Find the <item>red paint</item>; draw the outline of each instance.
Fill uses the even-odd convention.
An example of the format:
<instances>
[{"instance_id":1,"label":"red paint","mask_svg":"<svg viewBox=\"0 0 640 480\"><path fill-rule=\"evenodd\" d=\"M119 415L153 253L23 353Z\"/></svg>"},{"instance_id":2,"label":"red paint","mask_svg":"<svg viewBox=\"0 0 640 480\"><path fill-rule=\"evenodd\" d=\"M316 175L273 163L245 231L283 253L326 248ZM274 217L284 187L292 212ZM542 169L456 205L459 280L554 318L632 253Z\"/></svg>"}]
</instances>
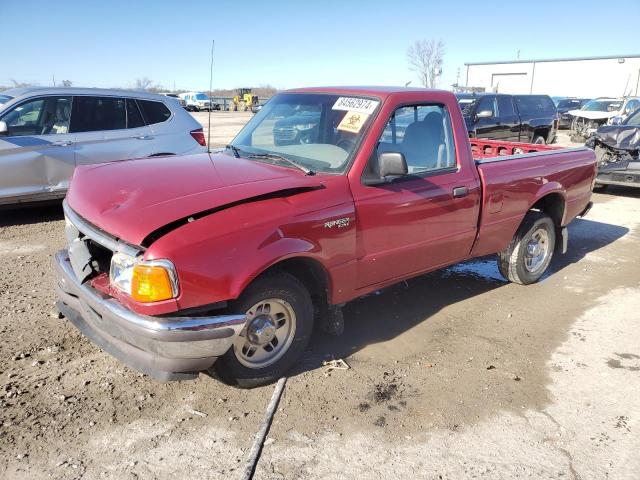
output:
<instances>
[{"instance_id":1,"label":"red paint","mask_svg":"<svg viewBox=\"0 0 640 480\"><path fill-rule=\"evenodd\" d=\"M157 314L234 299L262 271L287 258L304 257L315 261L328 273L330 302L339 304L394 282L475 256L498 252L507 246L528 209L539 199L548 194L558 194L566 203L562 224L567 225L588 203L596 170L593 151L552 152L556 147L468 139L467 131L454 95L449 92L417 89L369 88L321 88L296 91L379 97L382 104L346 174L305 176L300 170L235 158L224 154L158 158L152 162L136 160L78 168L67 198L71 207L90 222L131 244L140 244L151 232L169 223L208 209L221 208L217 212L178 227L149 245L144 258L169 258L179 271L180 293L177 301L140 305L121 295L117 299L134 310L149 314ZM374 186L361 184L363 170L391 113L400 105L437 103L445 105L451 113L458 166L457 171ZM476 158L497 157L501 149L547 152L550 154L476 165L471 151L474 144ZM313 186L311 191L282 197L245 201L275 191ZM325 223L348 217L348 226L328 228ZM454 199L452 189L467 186L469 195ZM108 287L98 282L100 290L108 292Z\"/></svg>"}]
</instances>

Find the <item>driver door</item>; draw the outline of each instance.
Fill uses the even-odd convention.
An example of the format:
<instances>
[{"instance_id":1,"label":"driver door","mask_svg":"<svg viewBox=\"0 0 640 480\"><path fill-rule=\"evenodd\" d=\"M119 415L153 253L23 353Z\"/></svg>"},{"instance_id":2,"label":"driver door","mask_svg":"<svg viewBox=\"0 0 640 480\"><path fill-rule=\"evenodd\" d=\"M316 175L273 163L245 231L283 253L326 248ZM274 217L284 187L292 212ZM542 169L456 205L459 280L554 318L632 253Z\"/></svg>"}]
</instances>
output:
<instances>
[{"instance_id":1,"label":"driver door","mask_svg":"<svg viewBox=\"0 0 640 480\"><path fill-rule=\"evenodd\" d=\"M74 135L69 133L69 128L72 96L44 96L27 100L13 107L0 118L7 126L7 132L0 135L0 168L3 173L0 177L0 204L10 199L39 200L64 195L75 166L74 149Z\"/></svg>"}]
</instances>

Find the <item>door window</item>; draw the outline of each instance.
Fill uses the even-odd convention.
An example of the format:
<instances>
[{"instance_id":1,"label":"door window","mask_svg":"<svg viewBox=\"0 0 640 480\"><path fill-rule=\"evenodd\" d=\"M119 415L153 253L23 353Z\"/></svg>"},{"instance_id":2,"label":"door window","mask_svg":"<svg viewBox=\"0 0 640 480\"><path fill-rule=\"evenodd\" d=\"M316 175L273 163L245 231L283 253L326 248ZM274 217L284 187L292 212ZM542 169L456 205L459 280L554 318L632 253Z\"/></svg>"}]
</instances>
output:
<instances>
[{"instance_id":1,"label":"door window","mask_svg":"<svg viewBox=\"0 0 640 480\"><path fill-rule=\"evenodd\" d=\"M69 129L71 106L71 97L40 97L21 104L15 107L2 117L0 120L6 122L9 136L41 135L56 134L64 134L68 133Z\"/></svg>"},{"instance_id":2,"label":"door window","mask_svg":"<svg viewBox=\"0 0 640 480\"><path fill-rule=\"evenodd\" d=\"M161 102L144 100L138 100L138 103L145 117L148 124L154 124L161 123L169 119L171 115L171 111Z\"/></svg>"},{"instance_id":3,"label":"door window","mask_svg":"<svg viewBox=\"0 0 640 480\"><path fill-rule=\"evenodd\" d=\"M113 97L100 97L80 96L75 98L73 107L71 127L70 132L83 132L113 130L126 128L126 116L125 99Z\"/></svg>"},{"instance_id":4,"label":"door window","mask_svg":"<svg viewBox=\"0 0 640 480\"><path fill-rule=\"evenodd\" d=\"M499 115L501 117L509 117L515 115L515 111L513 105L512 98L509 96L501 95L497 97L497 103Z\"/></svg>"},{"instance_id":5,"label":"door window","mask_svg":"<svg viewBox=\"0 0 640 480\"><path fill-rule=\"evenodd\" d=\"M632 112L640 106L640 101L636 100L630 100L625 107L625 112L623 113L628 114Z\"/></svg>"},{"instance_id":6,"label":"door window","mask_svg":"<svg viewBox=\"0 0 640 480\"><path fill-rule=\"evenodd\" d=\"M396 152L404 154L409 173L414 174L452 168L456 166L456 157L450 118L448 110L443 105L417 105L398 108L388 122L376 148L375 155L385 152Z\"/></svg>"},{"instance_id":7,"label":"door window","mask_svg":"<svg viewBox=\"0 0 640 480\"><path fill-rule=\"evenodd\" d=\"M493 117L497 114L496 110L495 97L493 96L484 96L479 99L478 105L476 109L476 113L484 111L491 111Z\"/></svg>"},{"instance_id":8,"label":"door window","mask_svg":"<svg viewBox=\"0 0 640 480\"><path fill-rule=\"evenodd\" d=\"M143 127L145 124L139 109L134 99L126 99L127 119L127 128L136 128Z\"/></svg>"}]
</instances>

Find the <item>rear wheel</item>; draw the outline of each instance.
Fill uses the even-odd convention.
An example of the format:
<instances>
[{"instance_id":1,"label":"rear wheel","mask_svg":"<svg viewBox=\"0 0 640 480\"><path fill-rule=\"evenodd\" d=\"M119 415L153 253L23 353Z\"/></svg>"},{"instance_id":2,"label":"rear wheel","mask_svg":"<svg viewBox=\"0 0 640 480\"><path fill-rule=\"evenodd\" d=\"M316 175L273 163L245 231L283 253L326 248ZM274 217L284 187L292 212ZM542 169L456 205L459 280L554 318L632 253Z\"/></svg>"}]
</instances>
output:
<instances>
[{"instance_id":1,"label":"rear wheel","mask_svg":"<svg viewBox=\"0 0 640 480\"><path fill-rule=\"evenodd\" d=\"M536 144L542 145L546 144L546 141L544 137L540 135L536 135L535 137L534 135L533 143Z\"/></svg>"},{"instance_id":2,"label":"rear wheel","mask_svg":"<svg viewBox=\"0 0 640 480\"><path fill-rule=\"evenodd\" d=\"M302 354L308 343L313 327L314 312L310 294L301 282L295 277L285 272L273 272L259 278L247 288L240 298L229 307L232 312L245 312L248 320L243 330L230 350L214 364L215 370L224 381L245 388L255 387L273 382L285 374Z\"/></svg>"},{"instance_id":3,"label":"rear wheel","mask_svg":"<svg viewBox=\"0 0 640 480\"><path fill-rule=\"evenodd\" d=\"M596 183L593 188L593 191L596 192L604 192L606 189L607 191L608 185L606 184L602 184Z\"/></svg>"},{"instance_id":4,"label":"rear wheel","mask_svg":"<svg viewBox=\"0 0 640 480\"><path fill-rule=\"evenodd\" d=\"M552 258L556 240L555 226L552 220L548 215L538 212L529 212L523 221L507 249L498 254L498 263L499 269L503 276L512 282L526 285L538 281L548 268Z\"/></svg>"}]
</instances>

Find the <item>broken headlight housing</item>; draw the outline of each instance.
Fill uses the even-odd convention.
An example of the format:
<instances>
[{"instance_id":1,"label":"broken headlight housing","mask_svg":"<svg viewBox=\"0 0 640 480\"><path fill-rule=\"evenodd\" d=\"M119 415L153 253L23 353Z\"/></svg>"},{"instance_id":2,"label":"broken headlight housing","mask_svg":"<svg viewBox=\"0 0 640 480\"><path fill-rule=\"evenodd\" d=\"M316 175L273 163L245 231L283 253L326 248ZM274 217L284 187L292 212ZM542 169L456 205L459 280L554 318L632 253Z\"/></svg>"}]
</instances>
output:
<instances>
[{"instance_id":1,"label":"broken headlight housing","mask_svg":"<svg viewBox=\"0 0 640 480\"><path fill-rule=\"evenodd\" d=\"M157 260L145 261L138 257L133 257L116 251L111 259L110 272L110 281L111 285L130 296L137 301L145 303L167 300L178 296L178 279L175 268L169 260Z\"/></svg>"}]
</instances>

